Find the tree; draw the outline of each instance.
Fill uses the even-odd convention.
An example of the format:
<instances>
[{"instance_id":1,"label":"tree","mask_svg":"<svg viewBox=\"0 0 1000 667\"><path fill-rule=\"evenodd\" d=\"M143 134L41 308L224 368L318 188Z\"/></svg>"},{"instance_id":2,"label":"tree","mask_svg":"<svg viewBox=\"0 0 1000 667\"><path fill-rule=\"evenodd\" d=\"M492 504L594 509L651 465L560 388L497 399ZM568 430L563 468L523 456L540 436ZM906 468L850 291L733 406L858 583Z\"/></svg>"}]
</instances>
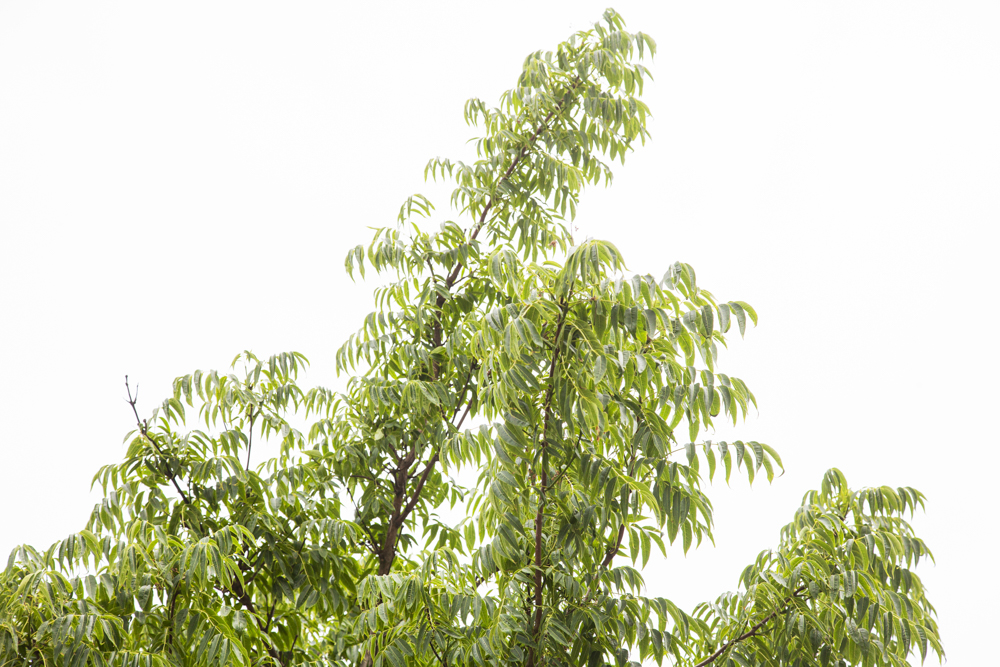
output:
<instances>
[{"instance_id":1,"label":"tree","mask_svg":"<svg viewBox=\"0 0 1000 667\"><path fill-rule=\"evenodd\" d=\"M646 140L647 109L639 97L648 72L640 62L656 45L609 9L602 22L548 52L529 55L517 83L495 108L473 99L465 107L465 121L483 129L474 163L431 160L424 176L455 181L451 202L464 224L446 220L432 233L417 223L435 209L419 194L403 203L396 225L376 230L373 241L348 253L348 271L377 270L388 282L375 291L376 309L337 354L339 370L353 373L344 392L298 386L302 354L238 355L229 374L198 371L175 380L173 394L145 419L129 382L126 390L137 424L123 462L103 467L94 478L106 494L84 529L44 551L16 548L0 578L0 663L36 665L463 665L467 664L600 665L652 660L683 665L905 664L911 653L943 655L931 606L912 567L930 553L904 518L924 502L919 491L884 487L851 491L839 470L828 471L818 491L809 492L774 550L765 551L740 576L740 588L686 613L665 598L645 596L641 572L654 548L679 539L685 550L712 536L712 506L700 483L717 475L773 476L782 463L773 448L755 441L715 442L700 439L717 418L738 421L756 400L744 381L717 371L718 348L734 328L741 336L758 315L745 301L721 301L699 286L692 266L675 262L662 278L626 275L624 259L609 241L574 241L568 227L584 187L612 181L611 165ZM249 461L254 442L280 442L280 454L253 470ZM437 514L444 507L465 509L466 518L454 525ZM185 426L195 408L200 428Z\"/></svg>"}]
</instances>

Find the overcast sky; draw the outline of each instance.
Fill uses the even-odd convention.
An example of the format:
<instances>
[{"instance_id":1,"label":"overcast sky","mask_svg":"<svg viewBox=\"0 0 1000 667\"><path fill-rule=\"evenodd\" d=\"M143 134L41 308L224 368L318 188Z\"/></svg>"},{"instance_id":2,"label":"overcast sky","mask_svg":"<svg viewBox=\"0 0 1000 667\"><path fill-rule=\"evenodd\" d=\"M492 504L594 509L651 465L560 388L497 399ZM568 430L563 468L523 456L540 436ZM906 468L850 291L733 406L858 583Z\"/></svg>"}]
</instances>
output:
<instances>
[{"instance_id":1,"label":"overcast sky","mask_svg":"<svg viewBox=\"0 0 1000 667\"><path fill-rule=\"evenodd\" d=\"M401 201L415 191L431 195L441 220L453 218L444 190L422 184L422 169L430 156L471 157L461 106L472 95L491 102L513 84L527 52L549 48L600 17L605 2L422 3L16 2L0 1L0 343L5 356L0 387L0 553L23 541L42 547L82 527L97 496L88 491L93 472L124 455L123 435L133 426L122 383L126 374L141 386L140 409L147 413L168 393L172 377L201 368L224 369L237 352L303 351L314 363L303 384L337 386L333 353L372 307L371 284L350 282L342 268L347 249L370 238L368 227L392 224ZM647 2L616 4L632 29L650 33L660 45L646 99L653 112L652 141L632 155L610 189L587 191L577 221L580 235L612 240L634 271L659 275L676 259L694 264L701 284L723 299L746 299L760 314L760 325L725 353L721 370L745 379L758 398L760 413L714 438L763 440L781 452L788 472L772 485L714 484L717 544L649 568L649 591L687 606L735 587L741 569L775 541L804 494L834 465L855 485L912 485L927 493L930 508L914 522L937 556L937 566L919 567L937 610L951 664L985 664L992 659L998 585L994 569L997 379L996 229L1000 212L1000 4L993 2Z\"/></svg>"}]
</instances>

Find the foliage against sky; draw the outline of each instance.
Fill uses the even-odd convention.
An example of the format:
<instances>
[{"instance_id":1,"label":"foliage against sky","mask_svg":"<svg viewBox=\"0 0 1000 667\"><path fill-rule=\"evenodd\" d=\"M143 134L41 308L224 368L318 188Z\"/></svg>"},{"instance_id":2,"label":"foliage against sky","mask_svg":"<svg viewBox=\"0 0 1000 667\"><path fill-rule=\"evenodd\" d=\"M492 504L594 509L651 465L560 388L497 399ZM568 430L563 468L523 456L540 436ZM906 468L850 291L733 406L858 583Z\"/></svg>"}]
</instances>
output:
<instances>
[{"instance_id":1,"label":"foliage against sky","mask_svg":"<svg viewBox=\"0 0 1000 667\"><path fill-rule=\"evenodd\" d=\"M11 664L598 664L645 660L683 664L904 664L909 653L941 652L931 608L911 567L928 551L903 518L923 503L919 492L907 488L850 490L842 474L832 469L782 533L780 544L742 572L740 589L686 613L642 586L642 569L654 548L679 539L685 549L711 537L712 510L700 483L717 475L773 475L781 460L771 447L754 441L726 443L700 439L716 418L735 421L756 403L747 384L716 369L726 333L744 330L758 316L746 302L719 300L698 285L693 267L675 262L662 278L627 275L624 259L611 242L573 239L569 226L584 186L611 182L611 166L645 140L648 111L639 98L648 73L640 61L656 49L648 35L626 32L621 18L610 10L603 21L550 51L529 55L518 82L494 107L470 99L465 119L482 130L474 164L432 159L424 175L456 182L451 204L460 218L428 231L417 222L435 211L419 194L404 202L398 221L347 255L348 271L377 270L387 282L375 291L377 309L337 354L342 371L355 373L345 393L300 388L295 380L306 359L294 352L262 360L247 352L236 359L233 373L197 372L177 379L174 395L144 420L129 389L138 424L124 462L102 468L95 478L106 494L85 529L41 553L25 546L15 551L0 581L0 658ZM251 470L253 439L279 439L280 455ZM467 518L455 526L435 512L448 505L466 508ZM469 488L455 480L464 469L477 472Z\"/></svg>"}]
</instances>

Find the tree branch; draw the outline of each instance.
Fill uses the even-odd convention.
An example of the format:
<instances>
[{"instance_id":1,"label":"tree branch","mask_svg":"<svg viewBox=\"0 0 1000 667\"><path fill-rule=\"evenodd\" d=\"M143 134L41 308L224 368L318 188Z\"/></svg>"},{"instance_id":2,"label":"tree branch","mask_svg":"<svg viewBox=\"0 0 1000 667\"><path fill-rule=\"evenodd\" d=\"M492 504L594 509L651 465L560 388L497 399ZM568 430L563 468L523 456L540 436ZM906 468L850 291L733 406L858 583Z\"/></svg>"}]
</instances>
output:
<instances>
[{"instance_id":1,"label":"tree branch","mask_svg":"<svg viewBox=\"0 0 1000 667\"><path fill-rule=\"evenodd\" d=\"M457 415L465 398L475 372L479 368L477 363L474 359L470 364L468 375L457 400L455 412L452 417L452 420ZM471 407L471 402L466 405L466 415L468 412ZM465 416L464 414L457 427L455 428L460 428L461 423L464 421Z\"/></svg>"},{"instance_id":2,"label":"tree branch","mask_svg":"<svg viewBox=\"0 0 1000 667\"><path fill-rule=\"evenodd\" d=\"M461 428L464 421L469 414L471 407L471 402L466 405L466 408L462 416L458 422L455 426L456 430Z\"/></svg>"},{"instance_id":3,"label":"tree branch","mask_svg":"<svg viewBox=\"0 0 1000 667\"><path fill-rule=\"evenodd\" d=\"M406 519L416 506L423 488L428 478L439 458L439 452L435 453L421 473L411 497L400 514L400 523L405 522Z\"/></svg>"},{"instance_id":4,"label":"tree branch","mask_svg":"<svg viewBox=\"0 0 1000 667\"><path fill-rule=\"evenodd\" d=\"M162 460L167 476L186 505L190 505L191 501L189 497L180 486L167 458L155 441L148 434L147 425L146 421L140 418L137 411L138 387L134 398L132 395L128 381L128 377L126 374L125 381L128 397L128 402L137 421L137 426L141 434L153 447Z\"/></svg>"},{"instance_id":5,"label":"tree branch","mask_svg":"<svg viewBox=\"0 0 1000 667\"><path fill-rule=\"evenodd\" d=\"M757 635L762 628L779 614L787 610L788 603L799 596L803 592L807 589L807 585L803 585L798 588L790 595L784 599L781 605L773 610L769 615L742 634L734 639L724 644L719 649L703 660L695 665L695 667L705 667L713 662L734 645Z\"/></svg>"},{"instance_id":6,"label":"tree branch","mask_svg":"<svg viewBox=\"0 0 1000 667\"><path fill-rule=\"evenodd\" d=\"M565 109L566 98L563 102L556 103L554 110L550 111L538 126L518 154L495 184L496 189L508 181L511 176L553 118ZM496 197L492 195L484 207L474 228L469 238L470 243L476 239L484 226L489 211L494 208ZM436 307L438 311L438 318L433 327L432 341L435 348L441 346L442 328L440 317L440 312L446 300L444 295L439 294L436 300ZM445 281L445 291L450 290L458 280L460 272L464 265L460 261L456 261L448 275ZM577 77L569 88L568 93L572 93L583 83L583 79ZM435 361L433 376L437 378L437 367Z\"/></svg>"},{"instance_id":7,"label":"tree branch","mask_svg":"<svg viewBox=\"0 0 1000 667\"><path fill-rule=\"evenodd\" d=\"M572 461L572 452L571 455L571 460L567 462L563 468L549 483L545 490L547 491L555 486L568 471ZM580 444L582 441L582 433L579 437L574 451L580 451Z\"/></svg>"},{"instance_id":8,"label":"tree branch","mask_svg":"<svg viewBox=\"0 0 1000 667\"><path fill-rule=\"evenodd\" d=\"M538 126L518 155L497 182L495 187L498 187L507 181L520 163L528 153L530 149L551 120L564 109L564 103L560 101ZM495 200L492 196L481 213L479 220L470 237L470 242L475 240L484 225L488 213L494 206ZM446 288L450 288L458 278L459 271L463 265L457 261L446 281ZM569 89L571 93L582 84L583 80L577 77ZM439 309L443 302L443 297L439 296Z\"/></svg>"},{"instance_id":9,"label":"tree branch","mask_svg":"<svg viewBox=\"0 0 1000 667\"><path fill-rule=\"evenodd\" d=\"M215 589L223 593L228 592L234 595L236 599L246 611L248 611L256 623L259 629L266 635L269 631L269 627L274 609L273 604L266 624L257 614L256 608L251 598L241 586L238 581L234 581L235 586L233 591L228 591L215 585ZM280 653L272 646L267 646L266 650L277 666L282 664ZM274 599L276 604L277 598Z\"/></svg>"},{"instance_id":10,"label":"tree branch","mask_svg":"<svg viewBox=\"0 0 1000 667\"><path fill-rule=\"evenodd\" d=\"M379 575L388 574L394 561L399 529L415 508L425 484L439 459L439 452L435 452L421 473L412 493L404 506L398 476L394 496L393 509L385 539L379 551ZM543 132L555 116L563 111L570 100L569 95L584 82L578 76L563 97L538 125L525 144L501 176L494 184L494 191L508 181ZM433 348L441 347L443 334L442 309L447 300L444 294L439 293L435 302L437 316L431 331L431 341ZM474 242L485 225L490 211L496 207L499 195L493 195L485 204L467 242ZM460 261L456 261L444 281L444 291L450 291L458 280L463 265ZM541 569L536 567L536 627L541 625ZM536 561L541 562L541 519L536 527ZM401 474L404 493L408 464L397 469L397 476ZM439 375L438 361L432 361L431 375L433 380L437 380ZM469 403L455 428L460 428L472 408ZM367 651L361 663L364 667L373 663L373 656ZM550 407L554 389L550 386L545 403ZM542 478L543 495L548 480L543 465ZM554 372L558 351L550 367L550 374ZM543 514L545 500L541 499L539 513ZM529 664L534 664L534 652L529 654ZM560 330L565 316L565 311L561 317ZM549 418L548 413L544 422L547 428ZM471 379L471 372L466 384L466 389Z\"/></svg>"},{"instance_id":11,"label":"tree branch","mask_svg":"<svg viewBox=\"0 0 1000 667\"><path fill-rule=\"evenodd\" d=\"M268 632L272 623L276 606L278 600L278 596L276 594L273 599L272 604L269 610L267 619L264 631Z\"/></svg>"},{"instance_id":12,"label":"tree branch","mask_svg":"<svg viewBox=\"0 0 1000 667\"><path fill-rule=\"evenodd\" d=\"M607 551L606 555L599 569L602 570L609 567L620 548L622 543L625 530L625 526L624 522L619 527L615 545Z\"/></svg>"}]
</instances>

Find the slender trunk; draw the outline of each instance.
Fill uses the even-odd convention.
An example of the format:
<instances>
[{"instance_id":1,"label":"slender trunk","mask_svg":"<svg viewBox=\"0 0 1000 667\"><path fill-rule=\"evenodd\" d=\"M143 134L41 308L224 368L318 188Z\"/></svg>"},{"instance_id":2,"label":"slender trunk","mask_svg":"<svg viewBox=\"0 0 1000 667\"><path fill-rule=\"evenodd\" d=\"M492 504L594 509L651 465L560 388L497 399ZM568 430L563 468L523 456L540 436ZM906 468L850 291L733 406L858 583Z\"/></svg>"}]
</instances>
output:
<instances>
[{"instance_id":1,"label":"slender trunk","mask_svg":"<svg viewBox=\"0 0 1000 667\"><path fill-rule=\"evenodd\" d=\"M561 302L561 311L554 335L554 348L548 375L548 385L544 402L544 414L542 428L539 485L538 504L535 521L534 568L534 617L532 623L531 635L535 643L539 642L543 615L543 585L542 566L544 511L549 482L547 472L548 464L547 443L549 427L552 416L552 402L554 394L556 370L560 354L560 343L567 313L564 306ZM535 648L530 648L527 663L528 667L535 667L537 655Z\"/></svg>"},{"instance_id":2,"label":"slender trunk","mask_svg":"<svg viewBox=\"0 0 1000 667\"><path fill-rule=\"evenodd\" d=\"M543 464L540 481L542 492L539 498L535 522L534 567L534 617L532 629L532 636L537 642L539 638L543 616L543 587L542 564L544 512L545 501L544 492L548 482L547 473ZM535 662L535 650L530 650L529 655L528 665L533 666Z\"/></svg>"}]
</instances>

